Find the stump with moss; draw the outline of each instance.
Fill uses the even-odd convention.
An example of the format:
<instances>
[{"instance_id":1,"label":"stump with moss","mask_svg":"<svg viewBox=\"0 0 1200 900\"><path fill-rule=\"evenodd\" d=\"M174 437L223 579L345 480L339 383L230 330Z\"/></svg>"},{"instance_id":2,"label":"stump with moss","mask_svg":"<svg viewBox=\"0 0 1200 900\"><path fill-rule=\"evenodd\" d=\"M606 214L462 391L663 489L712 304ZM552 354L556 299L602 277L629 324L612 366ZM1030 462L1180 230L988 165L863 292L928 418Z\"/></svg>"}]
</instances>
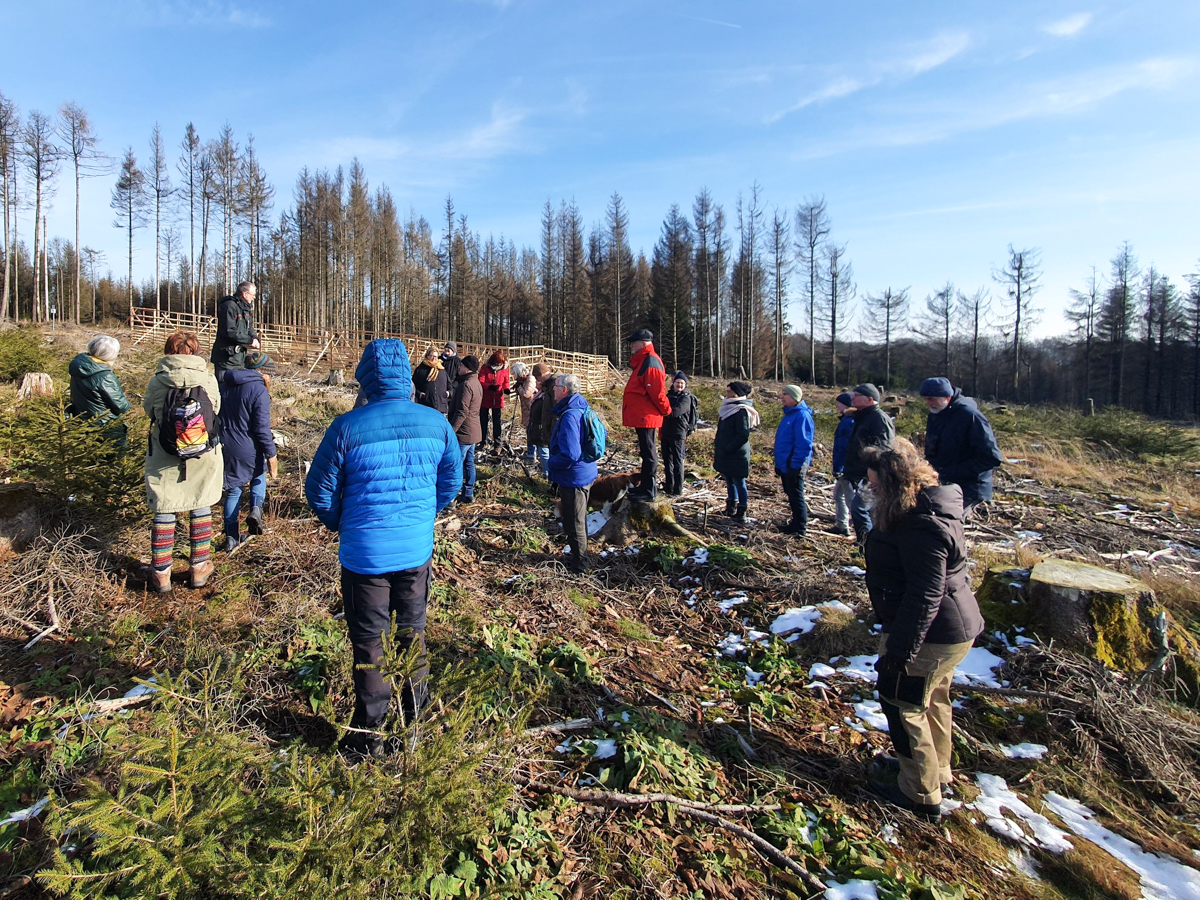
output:
<instances>
[{"instance_id":1,"label":"stump with moss","mask_svg":"<svg viewBox=\"0 0 1200 900\"><path fill-rule=\"evenodd\" d=\"M609 545L626 546L636 537L654 536L686 539L700 545L702 541L693 533L677 522L672 505L664 500L657 500L649 502L633 500L626 497L614 503L609 521L594 535Z\"/></svg>"}]
</instances>

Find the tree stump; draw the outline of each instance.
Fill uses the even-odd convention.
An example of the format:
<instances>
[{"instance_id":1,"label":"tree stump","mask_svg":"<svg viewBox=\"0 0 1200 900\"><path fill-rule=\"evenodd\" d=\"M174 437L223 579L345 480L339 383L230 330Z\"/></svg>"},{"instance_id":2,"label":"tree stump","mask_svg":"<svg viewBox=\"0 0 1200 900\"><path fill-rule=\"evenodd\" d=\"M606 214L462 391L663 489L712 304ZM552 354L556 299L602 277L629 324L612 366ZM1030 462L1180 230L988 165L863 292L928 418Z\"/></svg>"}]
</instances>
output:
<instances>
[{"instance_id":1,"label":"tree stump","mask_svg":"<svg viewBox=\"0 0 1200 900\"><path fill-rule=\"evenodd\" d=\"M650 502L631 500L626 497L617 501L612 507L610 520L593 536L611 545L626 546L635 538L641 536L665 536L673 538L683 538L700 544L704 543L699 537L678 523L671 504L663 499Z\"/></svg>"},{"instance_id":2,"label":"tree stump","mask_svg":"<svg viewBox=\"0 0 1200 900\"><path fill-rule=\"evenodd\" d=\"M327 379L327 384L330 386L344 386L345 382L344 372L340 369L331 369Z\"/></svg>"},{"instance_id":3,"label":"tree stump","mask_svg":"<svg viewBox=\"0 0 1200 900\"><path fill-rule=\"evenodd\" d=\"M17 399L22 402L36 396L48 396L53 394L54 389L52 377L45 373L26 373L18 390Z\"/></svg>"}]
</instances>

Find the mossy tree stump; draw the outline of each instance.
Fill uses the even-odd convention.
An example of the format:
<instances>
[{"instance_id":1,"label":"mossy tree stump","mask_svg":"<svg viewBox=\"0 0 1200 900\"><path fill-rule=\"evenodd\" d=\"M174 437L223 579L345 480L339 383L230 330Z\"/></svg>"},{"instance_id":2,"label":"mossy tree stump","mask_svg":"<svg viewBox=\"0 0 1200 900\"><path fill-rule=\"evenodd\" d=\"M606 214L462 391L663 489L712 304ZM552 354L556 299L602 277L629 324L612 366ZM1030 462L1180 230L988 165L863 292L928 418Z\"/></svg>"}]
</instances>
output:
<instances>
[{"instance_id":1,"label":"mossy tree stump","mask_svg":"<svg viewBox=\"0 0 1200 900\"><path fill-rule=\"evenodd\" d=\"M671 504L663 499L649 502L634 500L625 497L614 503L609 520L594 536L610 545L627 546L634 538L651 536L658 537L683 538L699 544L704 542L677 521Z\"/></svg>"}]
</instances>

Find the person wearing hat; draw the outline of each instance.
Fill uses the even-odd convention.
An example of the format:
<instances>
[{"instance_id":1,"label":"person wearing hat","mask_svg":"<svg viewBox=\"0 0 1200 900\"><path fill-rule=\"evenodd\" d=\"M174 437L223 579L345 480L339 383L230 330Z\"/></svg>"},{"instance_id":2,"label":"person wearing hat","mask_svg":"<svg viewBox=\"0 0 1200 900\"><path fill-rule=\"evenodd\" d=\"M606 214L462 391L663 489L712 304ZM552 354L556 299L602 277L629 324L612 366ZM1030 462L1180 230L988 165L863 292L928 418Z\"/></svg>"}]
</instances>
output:
<instances>
[{"instance_id":1,"label":"person wearing hat","mask_svg":"<svg viewBox=\"0 0 1200 900\"><path fill-rule=\"evenodd\" d=\"M473 355L469 355L458 362L457 387L449 409L449 423L458 441L462 462L463 479L461 491L455 502L467 503L472 501L476 477L475 457L476 447L481 441L483 433L480 412L483 396L483 389L477 376L480 361Z\"/></svg>"},{"instance_id":2,"label":"person wearing hat","mask_svg":"<svg viewBox=\"0 0 1200 900\"><path fill-rule=\"evenodd\" d=\"M698 420L698 401L688 390L688 380L686 374L681 370L674 373L671 390L666 394L672 411L664 418L660 436L661 437L665 482L664 491L671 496L680 496L683 488L686 438L696 431Z\"/></svg>"},{"instance_id":3,"label":"person wearing hat","mask_svg":"<svg viewBox=\"0 0 1200 900\"><path fill-rule=\"evenodd\" d=\"M852 396L851 392L843 392L836 397L835 404L840 418L834 436L832 451L832 473L835 479L834 494L835 524L832 533L843 536L851 535L850 520L850 504L854 491L853 486L844 476L844 468L847 446L854 427Z\"/></svg>"},{"instance_id":4,"label":"person wearing hat","mask_svg":"<svg viewBox=\"0 0 1200 900\"><path fill-rule=\"evenodd\" d=\"M662 427L664 417L671 413L671 404L667 397L665 370L662 360L654 350L652 331L640 329L629 335L631 373L624 390L622 402L622 425L635 428L641 462L640 484L627 495L632 499L646 501L654 500L657 492L656 476L658 464L656 440L656 430Z\"/></svg>"},{"instance_id":5,"label":"person wearing hat","mask_svg":"<svg viewBox=\"0 0 1200 900\"><path fill-rule=\"evenodd\" d=\"M245 522L250 535L262 534L267 478L277 476L277 451L271 427L269 388L277 367L266 353L252 349L244 358L245 367L224 369L219 387L221 399L221 440L224 450L223 510L226 552L232 552L241 542L239 509L245 485L249 484L250 509Z\"/></svg>"},{"instance_id":6,"label":"person wearing hat","mask_svg":"<svg viewBox=\"0 0 1200 900\"><path fill-rule=\"evenodd\" d=\"M882 395L873 384L861 384L851 391L851 404L854 409L854 425L847 443L843 472L845 477L854 489L850 502L850 516L857 541L861 544L872 527L870 515L862 493L863 483L867 477L867 467L864 454L868 447L890 447L895 439L895 428L893 422L878 405Z\"/></svg>"},{"instance_id":7,"label":"person wearing hat","mask_svg":"<svg viewBox=\"0 0 1200 900\"><path fill-rule=\"evenodd\" d=\"M749 382L735 381L727 386L726 395L719 409L719 419L714 444L713 468L725 478L727 485L726 515L739 524L744 523L748 507L748 490L747 486L751 457L750 434L762 421L750 397L753 389Z\"/></svg>"},{"instance_id":8,"label":"person wearing hat","mask_svg":"<svg viewBox=\"0 0 1200 900\"><path fill-rule=\"evenodd\" d=\"M440 354L442 365L446 373L446 380L447 404L455 396L460 368L461 360L458 355L456 342L447 340Z\"/></svg>"},{"instance_id":9,"label":"person wearing hat","mask_svg":"<svg viewBox=\"0 0 1200 900\"><path fill-rule=\"evenodd\" d=\"M811 462L815 428L812 410L803 400L803 391L799 385L789 384L781 390L779 396L782 406L782 417L776 432L774 444L774 462L791 510L791 520L779 527L782 533L803 536L807 530L808 512L804 491L806 474Z\"/></svg>"},{"instance_id":10,"label":"person wearing hat","mask_svg":"<svg viewBox=\"0 0 1200 900\"><path fill-rule=\"evenodd\" d=\"M925 458L935 469L942 484L958 484L963 492L964 520L983 502L993 497L993 470L1001 465L1004 460L989 422L973 399L965 396L944 377L925 378L920 388L920 394L925 400L928 410L925 444Z\"/></svg>"}]
</instances>

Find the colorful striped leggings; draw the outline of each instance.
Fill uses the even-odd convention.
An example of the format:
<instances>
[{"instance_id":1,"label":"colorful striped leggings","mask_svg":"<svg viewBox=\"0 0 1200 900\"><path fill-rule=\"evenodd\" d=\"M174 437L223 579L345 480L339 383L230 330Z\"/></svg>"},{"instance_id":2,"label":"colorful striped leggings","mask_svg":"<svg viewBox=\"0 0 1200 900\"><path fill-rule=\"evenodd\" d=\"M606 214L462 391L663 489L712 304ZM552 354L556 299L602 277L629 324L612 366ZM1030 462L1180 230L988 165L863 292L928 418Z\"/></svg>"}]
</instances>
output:
<instances>
[{"instance_id":1,"label":"colorful striped leggings","mask_svg":"<svg viewBox=\"0 0 1200 900\"><path fill-rule=\"evenodd\" d=\"M157 571L166 571L171 568L175 537L176 515L172 513L157 513L154 518L151 533L153 568ZM212 532L211 509L207 507L190 511L190 565L195 567L209 561Z\"/></svg>"}]
</instances>

